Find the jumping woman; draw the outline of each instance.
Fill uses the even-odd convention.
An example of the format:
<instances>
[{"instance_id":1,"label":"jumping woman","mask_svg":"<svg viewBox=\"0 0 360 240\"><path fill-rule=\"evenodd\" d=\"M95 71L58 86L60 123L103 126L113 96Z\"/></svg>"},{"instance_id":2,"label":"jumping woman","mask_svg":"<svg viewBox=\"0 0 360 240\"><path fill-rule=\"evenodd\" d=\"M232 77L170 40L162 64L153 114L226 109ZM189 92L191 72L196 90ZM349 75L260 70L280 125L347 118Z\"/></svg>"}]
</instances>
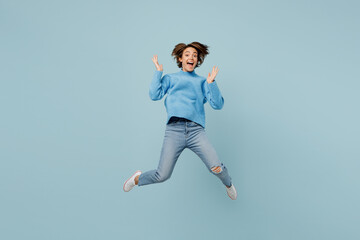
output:
<instances>
[{"instance_id":1,"label":"jumping woman","mask_svg":"<svg viewBox=\"0 0 360 240\"><path fill-rule=\"evenodd\" d=\"M163 182L170 178L178 158L184 149L188 148L199 156L211 173L218 177L226 187L228 196L234 201L237 197L237 193L225 166L219 159L205 132L205 117L204 104L208 101L213 109L221 109L224 104L224 100L216 83L215 78L219 70L218 67L213 67L212 72L208 74L207 78L197 75L194 69L202 64L206 56L209 54L207 46L198 42L193 42L189 44L178 43L173 50L172 55L176 61L180 71L172 74L165 74L162 78L163 70L163 66L159 65L157 55L153 56L152 60L155 64L156 70L151 83L149 94L151 99L155 101L162 99L167 93L167 96L164 103L167 111L167 121L164 139L159 163L157 169L145 172L137 171L125 182L123 188L125 192L130 191L136 185L140 186Z\"/></svg>"}]
</instances>

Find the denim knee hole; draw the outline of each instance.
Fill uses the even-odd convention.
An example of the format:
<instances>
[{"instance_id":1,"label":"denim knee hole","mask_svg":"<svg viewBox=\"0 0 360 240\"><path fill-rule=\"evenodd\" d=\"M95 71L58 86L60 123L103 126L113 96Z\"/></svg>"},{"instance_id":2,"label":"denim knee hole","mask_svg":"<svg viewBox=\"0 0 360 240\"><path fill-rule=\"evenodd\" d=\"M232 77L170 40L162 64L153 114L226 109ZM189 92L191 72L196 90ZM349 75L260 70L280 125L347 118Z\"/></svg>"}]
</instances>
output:
<instances>
[{"instance_id":1,"label":"denim knee hole","mask_svg":"<svg viewBox=\"0 0 360 240\"><path fill-rule=\"evenodd\" d=\"M218 174L222 172L222 168L219 166L214 166L216 167L212 167L211 170L214 174Z\"/></svg>"}]
</instances>

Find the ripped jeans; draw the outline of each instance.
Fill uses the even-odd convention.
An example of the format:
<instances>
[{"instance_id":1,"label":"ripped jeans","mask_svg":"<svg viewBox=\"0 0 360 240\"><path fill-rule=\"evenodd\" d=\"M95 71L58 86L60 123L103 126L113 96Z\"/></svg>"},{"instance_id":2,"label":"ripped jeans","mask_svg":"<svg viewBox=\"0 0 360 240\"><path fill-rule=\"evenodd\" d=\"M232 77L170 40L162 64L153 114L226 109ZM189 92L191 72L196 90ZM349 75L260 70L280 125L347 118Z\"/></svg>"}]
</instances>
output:
<instances>
[{"instance_id":1,"label":"ripped jeans","mask_svg":"<svg viewBox=\"0 0 360 240\"><path fill-rule=\"evenodd\" d=\"M184 149L188 148L199 156L211 173L212 173L220 179L224 185L231 187L231 179L225 166L220 161L213 146L212 146L207 137L204 128L200 125L186 119L178 119L177 121L169 123L166 126L165 134L159 163L157 169L152 170L142 173L139 177L138 187L149 184L158 183L165 181L170 178L178 158Z\"/></svg>"}]
</instances>

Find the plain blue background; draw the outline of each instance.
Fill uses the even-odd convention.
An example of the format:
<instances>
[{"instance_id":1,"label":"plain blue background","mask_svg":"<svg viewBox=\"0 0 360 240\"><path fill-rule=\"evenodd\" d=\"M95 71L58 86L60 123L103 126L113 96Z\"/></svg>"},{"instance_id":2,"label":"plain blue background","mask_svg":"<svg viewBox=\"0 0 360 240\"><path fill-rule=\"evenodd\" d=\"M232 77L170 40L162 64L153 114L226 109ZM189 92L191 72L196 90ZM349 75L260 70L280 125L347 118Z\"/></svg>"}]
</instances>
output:
<instances>
[{"instance_id":1,"label":"plain blue background","mask_svg":"<svg viewBox=\"0 0 360 240\"><path fill-rule=\"evenodd\" d=\"M32 1L0 0L0 148L0 239L31 239L41 240L58 239L243 239L250 240L359 239L360 165L359 60L360 22L358 1L150 1ZM215 64L220 68L217 81L225 100L225 108L216 112L206 103L207 133L219 156L228 168L239 194L237 201L230 201L220 180L210 174L198 157L187 149L181 155L171 179L164 183L135 189L127 194L122 191L123 182L136 170L150 170L157 166L164 134L166 114L162 101L152 102L147 94L155 68L150 58L158 53L160 63L164 65L164 74L179 71L170 54L176 43L198 41L210 45L210 54L196 73L205 76Z\"/></svg>"}]
</instances>

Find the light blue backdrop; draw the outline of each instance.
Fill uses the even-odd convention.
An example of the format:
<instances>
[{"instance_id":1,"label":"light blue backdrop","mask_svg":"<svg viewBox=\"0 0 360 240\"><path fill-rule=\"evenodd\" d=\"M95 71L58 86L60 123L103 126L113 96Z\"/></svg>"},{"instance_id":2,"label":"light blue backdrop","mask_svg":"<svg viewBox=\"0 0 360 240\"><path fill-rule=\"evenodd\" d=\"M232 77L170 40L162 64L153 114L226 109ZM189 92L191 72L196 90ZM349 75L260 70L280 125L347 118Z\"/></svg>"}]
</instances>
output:
<instances>
[{"instance_id":1,"label":"light blue backdrop","mask_svg":"<svg viewBox=\"0 0 360 240\"><path fill-rule=\"evenodd\" d=\"M359 239L360 165L359 60L360 22L358 1L150 1L30 1L0 0L0 7L0 149L0 238L8 240L119 239L208 239L284 240L325 239ZM206 75L214 65L220 66L217 81L225 100L225 107L218 112L206 105L208 135L222 161L227 165L239 195L237 201L230 201L220 181L210 174L197 156L187 149L182 153L171 179L165 183L135 189L129 193L123 193L122 184L135 170L150 170L157 166L164 133L166 114L162 101L152 102L147 94L155 68L150 58L157 53L166 74L179 70L170 55L176 43L199 41L210 46L210 54L196 73Z\"/></svg>"}]
</instances>

